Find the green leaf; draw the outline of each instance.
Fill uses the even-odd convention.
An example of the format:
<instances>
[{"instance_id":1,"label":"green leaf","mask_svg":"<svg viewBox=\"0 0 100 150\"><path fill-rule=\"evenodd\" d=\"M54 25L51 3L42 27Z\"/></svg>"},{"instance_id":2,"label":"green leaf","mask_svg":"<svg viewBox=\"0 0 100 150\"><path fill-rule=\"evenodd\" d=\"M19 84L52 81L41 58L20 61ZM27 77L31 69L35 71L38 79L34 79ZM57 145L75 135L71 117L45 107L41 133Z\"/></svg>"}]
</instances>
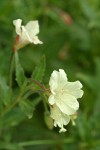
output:
<instances>
[{"instance_id":1,"label":"green leaf","mask_svg":"<svg viewBox=\"0 0 100 150\"><path fill-rule=\"evenodd\" d=\"M8 105L10 102L10 91L9 87L6 82L5 77L4 79L1 75L0 78L0 100L1 98L4 105Z\"/></svg>"},{"instance_id":2,"label":"green leaf","mask_svg":"<svg viewBox=\"0 0 100 150\"><path fill-rule=\"evenodd\" d=\"M78 112L78 117L76 121L76 127L79 133L80 137L83 141L86 139L87 131L86 133L87 128L86 127L86 123L87 123L85 118L81 111Z\"/></svg>"},{"instance_id":3,"label":"green leaf","mask_svg":"<svg viewBox=\"0 0 100 150\"><path fill-rule=\"evenodd\" d=\"M32 74L32 76L31 76L33 79L41 82L43 78L45 71L46 65L45 56L42 56L42 57L39 63L36 67Z\"/></svg>"},{"instance_id":4,"label":"green leaf","mask_svg":"<svg viewBox=\"0 0 100 150\"><path fill-rule=\"evenodd\" d=\"M21 121L25 119L25 115L23 113L19 108L15 108L13 109L7 113L3 118L2 116L0 123L0 127L3 127L8 128L9 127L18 125Z\"/></svg>"},{"instance_id":5,"label":"green leaf","mask_svg":"<svg viewBox=\"0 0 100 150\"><path fill-rule=\"evenodd\" d=\"M11 150L23 150L23 148L19 146L17 145L19 144L15 144L4 142L0 142L0 149Z\"/></svg>"},{"instance_id":6,"label":"green leaf","mask_svg":"<svg viewBox=\"0 0 100 150\"><path fill-rule=\"evenodd\" d=\"M99 94L100 88L100 59L98 58L97 58L93 61L95 61L95 74L94 75L80 74L82 73L77 74L78 78L82 79L87 85L89 87L90 87L93 92L97 95Z\"/></svg>"},{"instance_id":7,"label":"green leaf","mask_svg":"<svg viewBox=\"0 0 100 150\"><path fill-rule=\"evenodd\" d=\"M95 128L95 133L96 131L96 130L100 130L100 121L98 121L100 117L100 92L97 98L96 97L95 104L94 105L92 114L90 118L91 123L93 123L93 128ZM97 132L98 132L99 131L97 131Z\"/></svg>"},{"instance_id":8,"label":"green leaf","mask_svg":"<svg viewBox=\"0 0 100 150\"><path fill-rule=\"evenodd\" d=\"M34 109L31 102L30 101L26 99L27 100L22 100L19 104L21 109L28 118L31 119L32 118Z\"/></svg>"},{"instance_id":9,"label":"green leaf","mask_svg":"<svg viewBox=\"0 0 100 150\"><path fill-rule=\"evenodd\" d=\"M23 84L26 78L25 75L24 71L19 61L18 53L16 51L15 54L15 58L16 72L16 80L19 86L21 87Z\"/></svg>"},{"instance_id":10,"label":"green leaf","mask_svg":"<svg viewBox=\"0 0 100 150\"><path fill-rule=\"evenodd\" d=\"M95 84L95 78L92 76L84 74L78 73L77 76L79 78L84 82L85 82L88 87L94 91L96 91L97 90Z\"/></svg>"},{"instance_id":11,"label":"green leaf","mask_svg":"<svg viewBox=\"0 0 100 150\"><path fill-rule=\"evenodd\" d=\"M96 17L96 15L95 10L92 8L93 7L89 5L88 1L84 0L85 1L79 0L81 8L82 8L82 10L87 17L92 20Z\"/></svg>"},{"instance_id":12,"label":"green leaf","mask_svg":"<svg viewBox=\"0 0 100 150\"><path fill-rule=\"evenodd\" d=\"M35 110L35 106L38 105L41 100L42 99L38 98L36 99L32 102L28 99L22 100L19 104L21 109L28 118L31 119L33 115L33 111Z\"/></svg>"}]
</instances>

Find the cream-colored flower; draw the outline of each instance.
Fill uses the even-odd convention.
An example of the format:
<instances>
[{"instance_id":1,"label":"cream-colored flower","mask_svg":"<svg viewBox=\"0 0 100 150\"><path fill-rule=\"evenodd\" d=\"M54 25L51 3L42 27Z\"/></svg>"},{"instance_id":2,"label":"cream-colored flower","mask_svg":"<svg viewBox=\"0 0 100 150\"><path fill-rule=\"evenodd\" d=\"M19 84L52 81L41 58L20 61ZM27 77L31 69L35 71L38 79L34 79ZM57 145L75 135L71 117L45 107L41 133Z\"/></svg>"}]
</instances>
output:
<instances>
[{"instance_id":1,"label":"cream-colored flower","mask_svg":"<svg viewBox=\"0 0 100 150\"><path fill-rule=\"evenodd\" d=\"M68 124L70 120L70 116L67 115L61 112L61 110L54 104L55 105L51 106L51 116L50 114L51 117L54 121L54 126L57 127L57 125L60 129L59 133L60 132L64 132L67 130L64 128L65 127L63 126Z\"/></svg>"},{"instance_id":2,"label":"cream-colored flower","mask_svg":"<svg viewBox=\"0 0 100 150\"><path fill-rule=\"evenodd\" d=\"M38 44L42 44L42 43L38 38L37 34L39 33L39 25L37 20L35 21L29 21L24 27L22 24L22 20L20 19L16 19L18 20L14 20L13 23L14 24L17 36L16 41L14 46L14 50L17 50L21 48L30 43Z\"/></svg>"},{"instance_id":3,"label":"cream-colored flower","mask_svg":"<svg viewBox=\"0 0 100 150\"><path fill-rule=\"evenodd\" d=\"M78 109L79 108L79 104L77 100L77 98L81 98L83 94L83 93L82 89L81 91L82 85L79 81L73 82L68 82L68 80L65 72L63 71L65 70L59 69L59 71L53 71L52 75L51 75L49 83L51 92L51 95L49 96L49 100L48 100L50 105L52 105L56 104L59 109L60 109L62 113L69 115L73 115Z\"/></svg>"}]
</instances>

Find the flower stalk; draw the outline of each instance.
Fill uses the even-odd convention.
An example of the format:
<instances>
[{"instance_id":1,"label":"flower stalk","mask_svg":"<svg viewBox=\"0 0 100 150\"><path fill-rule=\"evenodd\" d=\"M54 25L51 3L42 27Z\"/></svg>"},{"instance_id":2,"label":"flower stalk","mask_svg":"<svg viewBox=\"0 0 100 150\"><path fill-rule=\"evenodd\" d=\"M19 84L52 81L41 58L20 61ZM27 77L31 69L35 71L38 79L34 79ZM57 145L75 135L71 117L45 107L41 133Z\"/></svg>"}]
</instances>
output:
<instances>
[{"instance_id":1,"label":"flower stalk","mask_svg":"<svg viewBox=\"0 0 100 150\"><path fill-rule=\"evenodd\" d=\"M12 83L13 77L13 73L14 61L14 52L12 52L11 55L10 61L9 74L9 85L12 90Z\"/></svg>"}]
</instances>

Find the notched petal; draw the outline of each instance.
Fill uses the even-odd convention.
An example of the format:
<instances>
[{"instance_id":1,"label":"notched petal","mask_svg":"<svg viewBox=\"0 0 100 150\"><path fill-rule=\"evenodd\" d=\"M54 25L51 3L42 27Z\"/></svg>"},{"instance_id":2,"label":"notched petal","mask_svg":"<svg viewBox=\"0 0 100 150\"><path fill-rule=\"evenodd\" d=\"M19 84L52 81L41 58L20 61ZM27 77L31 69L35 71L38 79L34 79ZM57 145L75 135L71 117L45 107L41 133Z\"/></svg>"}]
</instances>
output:
<instances>
[{"instance_id":1,"label":"notched petal","mask_svg":"<svg viewBox=\"0 0 100 150\"><path fill-rule=\"evenodd\" d=\"M18 20L13 20L13 25L15 26L16 34L19 35L21 34L21 28L22 20L20 19L16 19Z\"/></svg>"}]
</instances>

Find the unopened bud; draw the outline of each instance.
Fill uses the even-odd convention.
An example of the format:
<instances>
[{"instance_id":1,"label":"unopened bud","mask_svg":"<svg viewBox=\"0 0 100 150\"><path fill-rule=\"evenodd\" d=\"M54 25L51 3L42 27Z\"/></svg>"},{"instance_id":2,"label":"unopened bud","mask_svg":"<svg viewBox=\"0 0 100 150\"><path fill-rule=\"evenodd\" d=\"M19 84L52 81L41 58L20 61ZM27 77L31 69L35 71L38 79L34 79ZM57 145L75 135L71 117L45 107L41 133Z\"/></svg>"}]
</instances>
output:
<instances>
[{"instance_id":1,"label":"unopened bud","mask_svg":"<svg viewBox=\"0 0 100 150\"><path fill-rule=\"evenodd\" d=\"M50 130L53 129L53 120L50 116L50 113L49 112L45 112L44 114L44 118L46 125Z\"/></svg>"},{"instance_id":2,"label":"unopened bud","mask_svg":"<svg viewBox=\"0 0 100 150\"><path fill-rule=\"evenodd\" d=\"M70 116L71 122L72 120L72 125L75 126L76 125L75 121L77 118L77 111L76 113Z\"/></svg>"}]
</instances>

